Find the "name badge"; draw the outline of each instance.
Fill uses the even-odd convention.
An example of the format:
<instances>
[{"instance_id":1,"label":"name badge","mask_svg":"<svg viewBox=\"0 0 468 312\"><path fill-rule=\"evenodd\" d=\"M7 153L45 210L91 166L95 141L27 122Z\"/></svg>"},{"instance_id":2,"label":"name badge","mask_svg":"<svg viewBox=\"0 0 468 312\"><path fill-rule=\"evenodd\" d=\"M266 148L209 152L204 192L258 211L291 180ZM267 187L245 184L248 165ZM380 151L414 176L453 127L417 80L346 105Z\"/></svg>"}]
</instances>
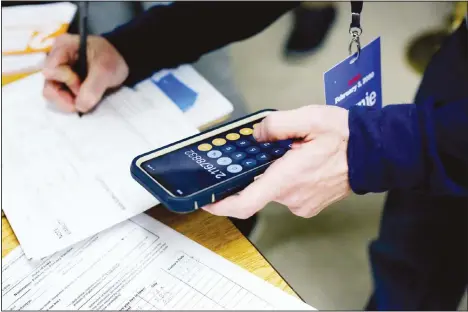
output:
<instances>
[{"instance_id":1,"label":"name badge","mask_svg":"<svg viewBox=\"0 0 468 312\"><path fill-rule=\"evenodd\" d=\"M381 55L380 36L361 49L359 55L355 54L350 56L346 59L335 66L324 74L326 104L339 106L348 109L354 105L370 107L378 109L382 107L381 67Z\"/></svg>"}]
</instances>

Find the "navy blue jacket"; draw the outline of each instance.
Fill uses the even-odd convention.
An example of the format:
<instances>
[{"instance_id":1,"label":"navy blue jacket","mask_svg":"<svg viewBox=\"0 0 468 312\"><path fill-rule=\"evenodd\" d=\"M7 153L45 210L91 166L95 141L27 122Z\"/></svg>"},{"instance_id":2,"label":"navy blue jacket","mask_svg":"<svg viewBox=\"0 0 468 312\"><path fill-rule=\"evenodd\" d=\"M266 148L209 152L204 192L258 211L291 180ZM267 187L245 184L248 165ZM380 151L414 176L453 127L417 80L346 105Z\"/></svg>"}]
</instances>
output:
<instances>
[{"instance_id":1,"label":"navy blue jacket","mask_svg":"<svg viewBox=\"0 0 468 312\"><path fill-rule=\"evenodd\" d=\"M381 111L373 111L365 107L352 107L349 116L350 136L348 146L348 158L350 185L354 193L380 192L392 189L409 189L439 195L468 196L468 35L465 22L442 46L427 69L413 104L386 105ZM124 57L131 71L126 83L132 85L162 68L171 68L186 63L192 63L204 54L234 42L245 39L259 33L285 13L297 6L297 2L176 2L171 5L154 7L136 19L104 35Z\"/></svg>"}]
</instances>

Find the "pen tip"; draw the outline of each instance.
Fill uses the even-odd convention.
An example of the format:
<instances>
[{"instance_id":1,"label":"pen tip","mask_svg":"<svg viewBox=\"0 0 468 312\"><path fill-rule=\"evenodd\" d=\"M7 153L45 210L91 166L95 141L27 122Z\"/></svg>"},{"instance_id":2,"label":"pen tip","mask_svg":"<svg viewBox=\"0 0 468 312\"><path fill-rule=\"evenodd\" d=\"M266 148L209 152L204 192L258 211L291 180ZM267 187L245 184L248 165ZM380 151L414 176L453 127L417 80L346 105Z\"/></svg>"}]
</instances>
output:
<instances>
[{"instance_id":1,"label":"pen tip","mask_svg":"<svg viewBox=\"0 0 468 312\"><path fill-rule=\"evenodd\" d=\"M81 118L83 114L82 112L78 112L78 116Z\"/></svg>"}]
</instances>

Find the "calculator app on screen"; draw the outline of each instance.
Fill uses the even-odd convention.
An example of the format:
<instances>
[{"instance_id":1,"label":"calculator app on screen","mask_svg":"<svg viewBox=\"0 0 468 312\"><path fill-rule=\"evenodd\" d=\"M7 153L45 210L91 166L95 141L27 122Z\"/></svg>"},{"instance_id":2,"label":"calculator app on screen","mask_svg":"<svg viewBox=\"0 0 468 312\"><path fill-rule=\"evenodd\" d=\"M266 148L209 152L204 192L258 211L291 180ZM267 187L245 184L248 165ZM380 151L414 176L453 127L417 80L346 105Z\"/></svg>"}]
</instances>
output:
<instances>
[{"instance_id":1,"label":"calculator app on screen","mask_svg":"<svg viewBox=\"0 0 468 312\"><path fill-rule=\"evenodd\" d=\"M231 129L190 145L146 161L142 163L142 168L165 188L176 196L188 196L202 190L247 171L275 160L282 156L291 148L292 140L287 140L274 142L258 143L253 136L253 129L260 121L259 120Z\"/></svg>"}]
</instances>

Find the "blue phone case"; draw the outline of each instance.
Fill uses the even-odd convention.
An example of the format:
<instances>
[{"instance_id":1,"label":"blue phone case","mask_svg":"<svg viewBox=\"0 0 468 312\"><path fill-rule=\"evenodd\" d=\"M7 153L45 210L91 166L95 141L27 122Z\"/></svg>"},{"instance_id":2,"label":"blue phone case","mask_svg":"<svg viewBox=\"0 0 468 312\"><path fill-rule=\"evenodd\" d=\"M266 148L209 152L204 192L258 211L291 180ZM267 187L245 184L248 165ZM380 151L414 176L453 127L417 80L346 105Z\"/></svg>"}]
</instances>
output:
<instances>
[{"instance_id":1,"label":"blue phone case","mask_svg":"<svg viewBox=\"0 0 468 312\"><path fill-rule=\"evenodd\" d=\"M190 213L204 206L213 202L213 199L217 201L234 194L240 191L253 182L255 177L263 173L268 168L270 163L264 165L253 169L215 186L210 187L199 193L190 196L182 197L176 197L169 194L149 177L145 172L136 165L138 159L147 155L174 145L203 134L255 115L267 111L276 111L273 109L265 109L235 120L231 122L178 141L171 144L148 152L138 156L133 159L130 170L133 178L142 186L162 203L168 210L178 213Z\"/></svg>"}]
</instances>

